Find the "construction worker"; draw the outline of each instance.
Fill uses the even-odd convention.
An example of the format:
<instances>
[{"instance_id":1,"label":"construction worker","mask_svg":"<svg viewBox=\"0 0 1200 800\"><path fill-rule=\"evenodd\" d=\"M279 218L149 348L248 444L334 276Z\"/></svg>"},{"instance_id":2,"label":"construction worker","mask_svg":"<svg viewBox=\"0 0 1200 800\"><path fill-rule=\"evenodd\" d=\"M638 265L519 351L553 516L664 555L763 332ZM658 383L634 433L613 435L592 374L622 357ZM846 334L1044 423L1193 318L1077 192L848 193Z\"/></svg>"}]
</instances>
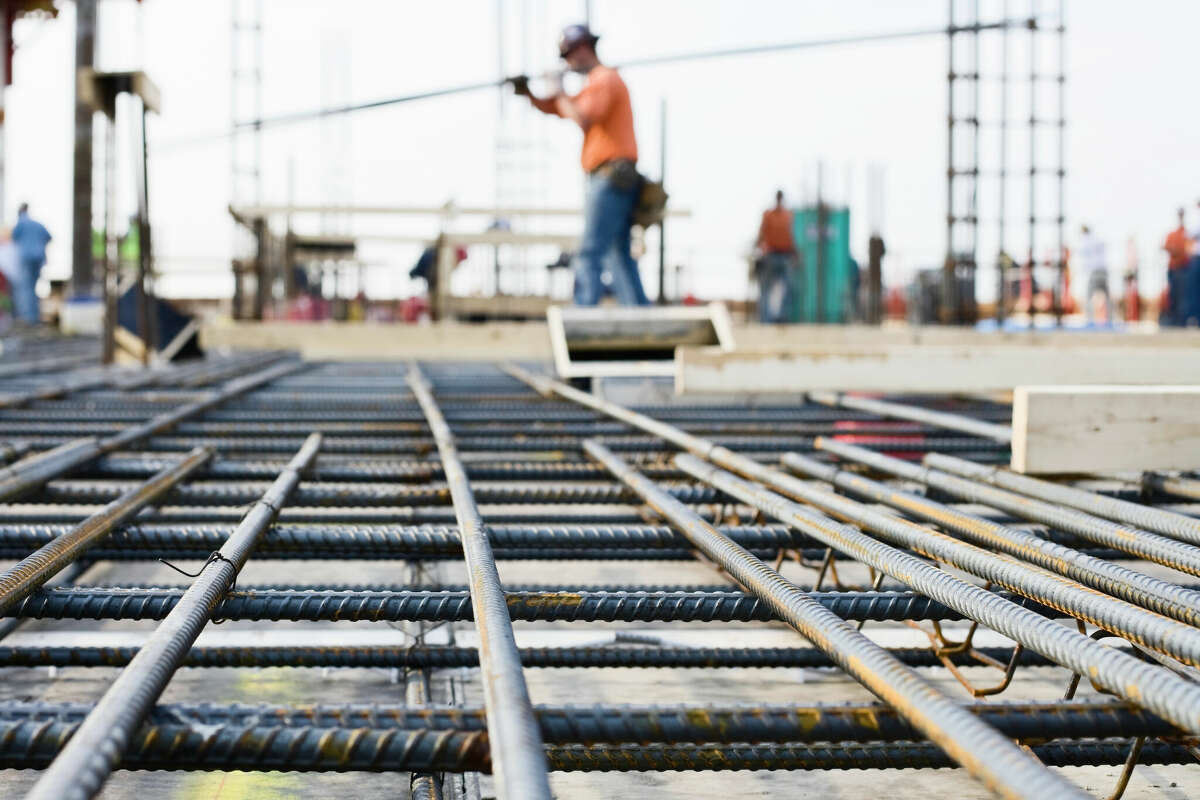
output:
<instances>
[{"instance_id":1,"label":"construction worker","mask_svg":"<svg viewBox=\"0 0 1200 800\"><path fill-rule=\"evenodd\" d=\"M18 220L11 233L11 238L17 247L19 262L19 268L13 294L16 317L23 323L34 325L40 323L40 310L36 287L41 271L46 262L46 248L52 237L45 226L30 217L27 203L21 203L18 212Z\"/></svg>"},{"instance_id":2,"label":"construction worker","mask_svg":"<svg viewBox=\"0 0 1200 800\"><path fill-rule=\"evenodd\" d=\"M787 321L792 305L792 279L796 264L796 249L793 233L793 216L784 204L784 195L781 189L775 193L775 206L763 213L756 243L759 256L756 262L759 291L758 307L760 323L781 323Z\"/></svg>"},{"instance_id":3,"label":"construction worker","mask_svg":"<svg viewBox=\"0 0 1200 800\"><path fill-rule=\"evenodd\" d=\"M1111 323L1109 282L1105 245L1092 232L1087 224L1081 226L1081 238L1079 253L1083 271L1087 278L1085 302L1088 324L1093 326L1097 320L1096 306L1102 304L1103 312L1099 315L1101 323L1106 325Z\"/></svg>"},{"instance_id":4,"label":"construction worker","mask_svg":"<svg viewBox=\"0 0 1200 800\"><path fill-rule=\"evenodd\" d=\"M1166 324L1176 326L1185 324L1188 305L1186 295L1186 274L1192 246L1184 225L1185 211L1181 207L1178 211L1178 226L1167 235L1163 248L1168 253L1168 271L1167 306L1163 317Z\"/></svg>"},{"instance_id":5,"label":"construction worker","mask_svg":"<svg viewBox=\"0 0 1200 800\"><path fill-rule=\"evenodd\" d=\"M643 181L636 170L637 150L629 91L617 71L602 64L596 54L597 37L585 24L565 27L559 42L559 54L570 70L587 76L585 87L573 97L564 93L560 79L552 81L549 94L541 99L533 95L524 76L512 79L515 94L527 96L537 110L573 121L583 130L581 162L587 177L584 230L574 266L575 277L574 300L577 305L590 306L598 304L605 291L603 276L607 271L615 298L623 305L648 305L648 301L630 248L633 214Z\"/></svg>"}]
</instances>

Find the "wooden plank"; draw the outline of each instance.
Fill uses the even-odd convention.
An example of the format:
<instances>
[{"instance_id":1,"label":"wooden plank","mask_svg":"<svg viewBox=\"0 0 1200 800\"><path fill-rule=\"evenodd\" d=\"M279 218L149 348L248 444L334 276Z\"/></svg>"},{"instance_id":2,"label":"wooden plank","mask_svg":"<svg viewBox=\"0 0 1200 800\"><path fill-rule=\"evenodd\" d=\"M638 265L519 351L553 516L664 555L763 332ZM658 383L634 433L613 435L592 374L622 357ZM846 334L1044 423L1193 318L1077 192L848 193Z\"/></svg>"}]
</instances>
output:
<instances>
[{"instance_id":1,"label":"wooden plank","mask_svg":"<svg viewBox=\"0 0 1200 800\"><path fill-rule=\"evenodd\" d=\"M1025 473L1113 472L1124 470L1188 469L1200 467L1200 386L1020 386L1014 391L1013 416L1012 469Z\"/></svg>"},{"instance_id":2,"label":"wooden plank","mask_svg":"<svg viewBox=\"0 0 1200 800\"><path fill-rule=\"evenodd\" d=\"M786 351L720 353L697 348L680 348L676 354L676 391L682 393L724 393L733 387L748 393L794 393L812 390L867 391L906 393L948 393L1010 391L1017 385L1192 384L1200 373L1200 348L1158 347L1061 347L1042 345L1005 345L977 346L926 345L864 346L859 345L806 347L799 343Z\"/></svg>"},{"instance_id":3,"label":"wooden plank","mask_svg":"<svg viewBox=\"0 0 1200 800\"><path fill-rule=\"evenodd\" d=\"M296 350L307 359L388 360L489 360L548 361L552 355L545 322L514 323L498 322L477 325L448 322L425 325L387 324L368 322L261 322L214 319L202 323L200 338L202 348L245 350L280 349Z\"/></svg>"}]
</instances>

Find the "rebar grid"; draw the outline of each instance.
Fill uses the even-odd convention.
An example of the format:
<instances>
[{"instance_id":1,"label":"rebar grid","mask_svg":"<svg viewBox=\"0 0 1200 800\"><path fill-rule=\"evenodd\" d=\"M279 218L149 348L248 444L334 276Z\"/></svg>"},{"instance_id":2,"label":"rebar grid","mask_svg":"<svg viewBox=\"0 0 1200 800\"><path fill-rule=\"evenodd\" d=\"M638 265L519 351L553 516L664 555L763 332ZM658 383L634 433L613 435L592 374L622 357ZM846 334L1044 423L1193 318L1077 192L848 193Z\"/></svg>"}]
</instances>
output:
<instances>
[{"instance_id":1,"label":"rebar grid","mask_svg":"<svg viewBox=\"0 0 1200 800\"><path fill-rule=\"evenodd\" d=\"M1191 683L1200 652L1191 624L1196 585L1152 574L1138 556L1193 571L1161 537L1194 528L1194 520L1131 489L1108 499L1076 487L1057 495L1035 486L1045 505L1061 500L1061 514L1013 521L1014 501L991 508L943 504L921 463L987 466L971 476L989 482L1006 454L1003 408L942 398L918 408L821 396L809 402L679 402L626 409L532 373L484 364L309 363L270 352L147 371L95 370L45 350L37 372L0 371L0 486L10 499L0 516L0 556L16 561L52 547L57 554L10 603L10 619L60 619L68 635L127 619L158 627L148 643L0 641L0 666L12 673L39 667L126 670L100 706L0 700L0 759L5 767L45 769L41 796L92 797L110 769L394 771L399 795L428 796L450 772L489 773L510 764L494 787L501 797L551 796L537 771L816 770L965 767L1000 797L1085 796L1077 786L1042 765L1190 764L1200 726L1200 691ZM408 677L408 691L364 705L154 704L177 668L388 668ZM747 669L819 669L853 675L885 702L832 704L799 682L790 705L662 704L655 687L682 669ZM563 668L634 673L643 689L612 702L529 707L527 676ZM191 644L208 618L285 631L292 622L324 623L321 642ZM634 561L667 569L698 558L716 568L722 582L697 584L587 579L587 570ZM288 581L289 563L352 564L395 559L409 563L383 584ZM972 696L1018 693L1030 668L1055 677L1070 697L1081 680L1122 698L981 704ZM857 451L823 444L846 443L900 460L925 487L867 481L835 468ZM155 560L200 560L204 600L189 608L187 583L121 579L121 572ZM497 631L502 675L482 697L475 618ZM283 494L264 499L308 434L323 433L319 461L294 465L295 480ZM1161 552L1096 534L1129 522L1141 508ZM479 581L415 582L461 560L467 543L467 564L488 573ZM792 647L755 646L741 632L782 630L780 619L799 629ZM281 567L274 583L233 583L245 558ZM350 621L370 621L380 643L338 642ZM568 624L596 635L559 646L532 645ZM535 585L502 581L509 563L541 566ZM905 626L920 626L931 646L895 645ZM230 537L267 501L247 546ZM117 582L77 578L85 565L108 565ZM392 623L420 633L402 645L384 641ZM68 566L77 582L38 585ZM1082 525L1072 506L1111 521ZM466 643L427 637L441 629L467 636ZM193 446L206 449L163 481ZM801 483L781 470L784 463L816 480ZM78 530L95 531L82 547L68 546ZM959 498L984 503L990 495L974 489ZM183 633L170 621L182 614L191 620Z\"/></svg>"}]
</instances>

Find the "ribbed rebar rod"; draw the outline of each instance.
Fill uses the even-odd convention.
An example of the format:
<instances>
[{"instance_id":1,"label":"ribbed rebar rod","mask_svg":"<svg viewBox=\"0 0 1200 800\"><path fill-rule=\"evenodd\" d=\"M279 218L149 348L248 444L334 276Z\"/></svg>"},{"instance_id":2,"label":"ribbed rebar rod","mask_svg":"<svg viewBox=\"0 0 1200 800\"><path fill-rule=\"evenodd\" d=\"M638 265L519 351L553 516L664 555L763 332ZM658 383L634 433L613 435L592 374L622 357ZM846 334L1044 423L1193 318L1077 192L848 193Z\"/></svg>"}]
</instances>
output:
<instances>
[{"instance_id":1,"label":"ribbed rebar rod","mask_svg":"<svg viewBox=\"0 0 1200 800\"><path fill-rule=\"evenodd\" d=\"M489 772L488 736L480 731L467 732L358 728L164 724L144 726L134 732L122 768L138 770L273 770L303 772ZM793 743L640 745L550 745L544 751L549 767L557 771L679 771L905 769L950 767L955 765L936 744L902 742L870 744ZM80 726L79 722L0 720L0 768L35 769L49 763ZM1131 739L1069 740L1031 746L1032 754L1047 766L1104 766L1124 764L1132 743ZM1195 764L1192 749L1186 745L1147 740L1139 758L1141 764ZM1071 785L1071 796L1090 797Z\"/></svg>"},{"instance_id":2,"label":"ribbed rebar rod","mask_svg":"<svg viewBox=\"0 0 1200 800\"><path fill-rule=\"evenodd\" d=\"M301 506L351 506L364 507L450 504L450 494L447 485L435 483L422 484L365 482L335 482L314 480L297 489L293 502ZM610 503L628 503L633 496L619 484L595 481L554 484L507 481L486 481L472 484L478 503L541 503L545 504ZM169 499L173 504L198 506L219 505L242 505L253 501L269 484L263 481L227 481L205 480L178 487L171 492ZM91 480L56 480L47 484L34 499L52 503L88 503L105 502L130 490L135 484L127 481ZM722 499L712 488L677 482L664 488L683 501L689 503L713 503Z\"/></svg>"},{"instance_id":3,"label":"ribbed rebar rod","mask_svg":"<svg viewBox=\"0 0 1200 800\"><path fill-rule=\"evenodd\" d=\"M1200 591L1156 578L1043 539L1039 536L975 517L915 494L905 492L793 453L784 456L784 467L826 482L854 495L885 504L960 534L980 546L1005 553L1132 603L1184 622L1193 627L1200 626ZM887 467L907 473L908 464L873 451L839 443L838 452L856 462Z\"/></svg>"},{"instance_id":4,"label":"ribbed rebar rod","mask_svg":"<svg viewBox=\"0 0 1200 800\"><path fill-rule=\"evenodd\" d=\"M1151 472L1142 474L1140 481L1142 485L1164 493L1194 500L1200 500L1200 480L1189 478Z\"/></svg>"},{"instance_id":5,"label":"ribbed rebar rod","mask_svg":"<svg viewBox=\"0 0 1200 800\"><path fill-rule=\"evenodd\" d=\"M888 705L876 703L800 705L790 704L716 705L596 705L536 706L535 711L544 741L549 744L640 743L839 742L921 741L926 737L899 712ZM304 706L194 703L161 704L152 709L145 721L153 726L170 724L384 729L470 732L486 730L486 710L407 702L402 705L374 704L321 704ZM955 705L964 713L1011 739L1034 742L1062 739L1179 735L1178 728L1131 704L1095 701L964 703ZM0 704L0 720L76 722L86 717L93 704L17 701Z\"/></svg>"},{"instance_id":6,"label":"ribbed rebar rod","mask_svg":"<svg viewBox=\"0 0 1200 800\"><path fill-rule=\"evenodd\" d=\"M261 539L258 548L261 557L280 558L380 559L387 558L428 559L461 558L461 544L457 529L451 525L354 524L348 520L340 524L316 523L276 523ZM669 527L632 524L583 524L572 525L512 524L489 524L490 541L499 558L570 558L611 560L618 557L638 560L691 558L690 544ZM223 543L233 528L233 519L229 524L177 523L143 523L127 525L115 531L92 553L96 559L132 561L161 557L204 558ZM808 554L822 547L818 541L780 525L721 525L719 530L739 545L756 553L776 553L781 549L794 549ZM55 524L0 525L0 556L18 558L68 532L72 526ZM1085 555L1108 554L1104 557L1130 558L1126 553L1091 549ZM706 507L696 510L704 519L714 519ZM1181 587L1186 591L1200 591L1200 583Z\"/></svg>"},{"instance_id":7,"label":"ribbed rebar rod","mask_svg":"<svg viewBox=\"0 0 1200 800\"><path fill-rule=\"evenodd\" d=\"M953 430L1005 443L1012 442L1011 426L1000 425L957 414L932 410L910 405L886 401L839 392L819 391L809 391L806 396L812 401L826 405L864 411L881 416L924 423L949 430Z\"/></svg>"},{"instance_id":8,"label":"ribbed rebar rod","mask_svg":"<svg viewBox=\"0 0 1200 800\"><path fill-rule=\"evenodd\" d=\"M608 621L639 622L662 621L701 622L763 621L777 619L770 607L755 597L735 590L723 592L510 592L501 596L509 619L523 621ZM347 621L468 621L474 619L471 592L425 590L404 592L336 591L235 591L227 593L214 609L214 617L231 620ZM183 590L128 588L96 589L74 587L35 592L9 611L8 616L41 619L163 619L182 600ZM961 612L916 592L849 592L812 592L809 597L842 619L857 621L951 620L964 618ZM1007 592L997 594L985 593L1057 619L1065 615L1051 608Z\"/></svg>"},{"instance_id":9,"label":"ribbed rebar rod","mask_svg":"<svg viewBox=\"0 0 1200 800\"><path fill-rule=\"evenodd\" d=\"M419 730L261 726L214 726L172 724L135 726L130 732L120 766L124 769L163 770L221 770L335 772L490 771L487 735L481 732L460 733ZM62 786L62 794L45 795L41 788L72 743L78 740L86 723L47 721L0 721L0 768L38 769L55 760L27 797L53 797L57 800L81 796L71 785Z\"/></svg>"},{"instance_id":10,"label":"ribbed rebar rod","mask_svg":"<svg viewBox=\"0 0 1200 800\"><path fill-rule=\"evenodd\" d=\"M888 545L884 545L850 526L842 525L781 496L700 461L696 455L770 485L800 483L797 479L659 421L510 365L506 370L544 394L556 394L666 438L693 455L677 455L674 462L688 473L707 482L899 580L1053 660L1091 678L1100 685L1146 707L1190 732L1200 732L1200 688L1162 668L1151 666L987 592Z\"/></svg>"},{"instance_id":11,"label":"ribbed rebar rod","mask_svg":"<svg viewBox=\"0 0 1200 800\"><path fill-rule=\"evenodd\" d=\"M1200 630L1086 586L1059 574L960 540L848 499L832 491L799 481L778 479L772 483L774 488L836 517L859 525L889 542L953 566L1105 629L1143 646L1171 656L1192 666L1200 665ZM789 464L823 480L834 477L824 466L795 455Z\"/></svg>"},{"instance_id":12,"label":"ribbed rebar rod","mask_svg":"<svg viewBox=\"0 0 1200 800\"><path fill-rule=\"evenodd\" d=\"M1045 769L1009 739L970 714L854 628L817 603L761 561L747 553L600 444L586 440L584 450L667 519L699 549L766 604L799 633L833 658L848 674L894 708L912 725L996 794L1007 797L1044 797L1052 793L1079 794L1075 786Z\"/></svg>"},{"instance_id":13,"label":"ribbed rebar rod","mask_svg":"<svg viewBox=\"0 0 1200 800\"><path fill-rule=\"evenodd\" d=\"M39 486L51 478L61 475L101 454L100 441L94 437L85 437L65 442L51 449L32 454L0 469L0 502L8 502Z\"/></svg>"},{"instance_id":14,"label":"ribbed rebar rod","mask_svg":"<svg viewBox=\"0 0 1200 800\"><path fill-rule=\"evenodd\" d=\"M619 639L613 646L526 648L519 649L523 667L528 668L828 668L837 666L827 654L814 648L639 647L620 645ZM475 648L439 646L252 646L244 647L193 647L185 658L184 667L371 667L419 669L478 667L478 652ZM0 647L0 666L27 667L65 666L104 667L125 666L138 650L132 647ZM941 667L943 663L932 649L924 648L888 648L892 657L912 667ZM998 661L1007 661L1012 655L1012 647L976 647L975 652ZM1024 649L1018 656L1019 666L1049 666L1051 662L1040 655ZM952 663L967 665L979 663L968 653L949 654Z\"/></svg>"},{"instance_id":15,"label":"ribbed rebar rod","mask_svg":"<svg viewBox=\"0 0 1200 800\"><path fill-rule=\"evenodd\" d=\"M36 401L52 399L76 392L107 385L113 378L107 373L97 373L78 377L68 380L18 393L0 395L0 409L17 408Z\"/></svg>"},{"instance_id":16,"label":"ribbed rebar rod","mask_svg":"<svg viewBox=\"0 0 1200 800\"><path fill-rule=\"evenodd\" d=\"M179 422L201 413L230 399L269 383L274 380L305 368L304 361L286 361L256 372L229 380L218 389L206 393L197 399L155 416L141 424L129 427L121 432L102 441L103 452L109 452L123 448L142 440L166 432ZM299 446L303 447L305 443L301 442Z\"/></svg>"},{"instance_id":17,"label":"ribbed rebar rod","mask_svg":"<svg viewBox=\"0 0 1200 800\"><path fill-rule=\"evenodd\" d=\"M1094 515L1135 526L1136 528L1161 534L1200 546L1200 520L1149 506L1023 475L992 465L981 465L942 454L931 453L926 456L925 463L930 467L1042 500L1067 506Z\"/></svg>"},{"instance_id":18,"label":"ribbed rebar rod","mask_svg":"<svg viewBox=\"0 0 1200 800\"><path fill-rule=\"evenodd\" d=\"M1161 667L1153 666L1020 607L910 555L875 540L851 526L844 525L761 486L742 479L686 454L676 457L679 467L758 507L770 515L794 525L812 535L825 538L829 545L857 556L860 560L957 610L972 619L1092 679L1097 684L1160 715L1189 731L1200 731L1200 687ZM771 470L765 477L785 492L800 494L806 485L793 477Z\"/></svg>"},{"instance_id":19,"label":"ribbed rebar rod","mask_svg":"<svg viewBox=\"0 0 1200 800\"><path fill-rule=\"evenodd\" d=\"M64 474L94 459L100 455L123 448L169 429L178 422L305 366L302 362L287 362L228 382L221 389L206 393L203 397L156 416L140 424L127 427L120 433L101 440L91 437L70 441L50 451L30 456L0 470L0 502L11 501L39 487L49 480ZM214 447L212 442L197 442L195 447Z\"/></svg>"},{"instance_id":20,"label":"ribbed rebar rod","mask_svg":"<svg viewBox=\"0 0 1200 800\"><path fill-rule=\"evenodd\" d=\"M43 585L51 577L75 560L89 548L101 541L114 529L133 518L142 508L154 502L205 463L213 454L212 449L197 449L141 484L131 488L84 522L52 540L0 574L0 614Z\"/></svg>"},{"instance_id":21,"label":"ribbed rebar rod","mask_svg":"<svg viewBox=\"0 0 1200 800\"><path fill-rule=\"evenodd\" d=\"M746 744L715 747L706 745L574 745L554 746L547 749L548 758L555 771L667 771L910 769L951 767L954 763L936 745L919 743L892 743L875 745ZM1054 742L1030 747L1032 754L1046 766L1118 766L1126 762L1133 741L1116 739ZM1186 745L1147 741L1138 760L1142 764L1195 764L1193 749Z\"/></svg>"},{"instance_id":22,"label":"ribbed rebar rod","mask_svg":"<svg viewBox=\"0 0 1200 800\"><path fill-rule=\"evenodd\" d=\"M1043 523L1093 542L1129 553L1143 559L1164 565L1192 575L1200 575L1200 547L1136 528L1121 525L1069 508L1064 508L1021 494L935 469L930 466L917 467L915 472L906 470L905 476L950 495L999 509L1021 518ZM850 446L834 440L819 437L815 443L818 448L840 456Z\"/></svg>"},{"instance_id":23,"label":"ribbed rebar rod","mask_svg":"<svg viewBox=\"0 0 1200 800\"><path fill-rule=\"evenodd\" d=\"M438 448L461 534L463 552L471 587L471 600L480 643L480 666L485 703L488 713L488 730L498 794L501 800L551 800L545 755L525 681L502 586L496 566L488 534L457 451L454 436L439 409L431 388L416 363L407 366L407 383L420 405Z\"/></svg>"},{"instance_id":24,"label":"ribbed rebar rod","mask_svg":"<svg viewBox=\"0 0 1200 800\"><path fill-rule=\"evenodd\" d=\"M27 796L31 800L86 800L99 792L105 780L127 750L133 736L208 621L215 606L232 585L260 535L265 531L300 480L300 473L315 459L320 446L321 434L312 434L284 471L251 509L227 542L205 564L194 582L101 698Z\"/></svg>"},{"instance_id":25,"label":"ribbed rebar rod","mask_svg":"<svg viewBox=\"0 0 1200 800\"><path fill-rule=\"evenodd\" d=\"M74 585L77 580L95 564L91 561L82 561L76 560L43 583L46 588L69 586ZM12 633L24 623L25 619L9 617L0 621L0 640Z\"/></svg>"}]
</instances>

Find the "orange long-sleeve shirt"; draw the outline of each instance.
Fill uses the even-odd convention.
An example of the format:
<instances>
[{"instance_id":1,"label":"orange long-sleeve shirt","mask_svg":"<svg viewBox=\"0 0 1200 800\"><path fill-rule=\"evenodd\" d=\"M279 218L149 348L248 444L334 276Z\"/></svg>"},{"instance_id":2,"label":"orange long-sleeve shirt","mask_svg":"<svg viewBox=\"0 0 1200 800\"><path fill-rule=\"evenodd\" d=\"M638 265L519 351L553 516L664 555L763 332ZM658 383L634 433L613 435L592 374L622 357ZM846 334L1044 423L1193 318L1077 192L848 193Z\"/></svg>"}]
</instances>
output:
<instances>
[{"instance_id":1,"label":"orange long-sleeve shirt","mask_svg":"<svg viewBox=\"0 0 1200 800\"><path fill-rule=\"evenodd\" d=\"M632 108L628 89L616 69L598 65L588 73L588 79L583 89L571 99L580 111L585 121L581 163L585 172L592 172L608 161L625 160L636 162L638 153L634 130ZM546 113L559 116L555 98L538 99L532 98L533 106Z\"/></svg>"},{"instance_id":2,"label":"orange long-sleeve shirt","mask_svg":"<svg viewBox=\"0 0 1200 800\"><path fill-rule=\"evenodd\" d=\"M791 212L786 209L773 208L763 213L758 244L767 253L794 253L796 249L793 234L793 218Z\"/></svg>"},{"instance_id":3,"label":"orange long-sleeve shirt","mask_svg":"<svg viewBox=\"0 0 1200 800\"><path fill-rule=\"evenodd\" d=\"M1167 236L1163 248L1169 254L1169 269L1177 269L1186 265L1190 255L1192 244L1182 224Z\"/></svg>"}]
</instances>

